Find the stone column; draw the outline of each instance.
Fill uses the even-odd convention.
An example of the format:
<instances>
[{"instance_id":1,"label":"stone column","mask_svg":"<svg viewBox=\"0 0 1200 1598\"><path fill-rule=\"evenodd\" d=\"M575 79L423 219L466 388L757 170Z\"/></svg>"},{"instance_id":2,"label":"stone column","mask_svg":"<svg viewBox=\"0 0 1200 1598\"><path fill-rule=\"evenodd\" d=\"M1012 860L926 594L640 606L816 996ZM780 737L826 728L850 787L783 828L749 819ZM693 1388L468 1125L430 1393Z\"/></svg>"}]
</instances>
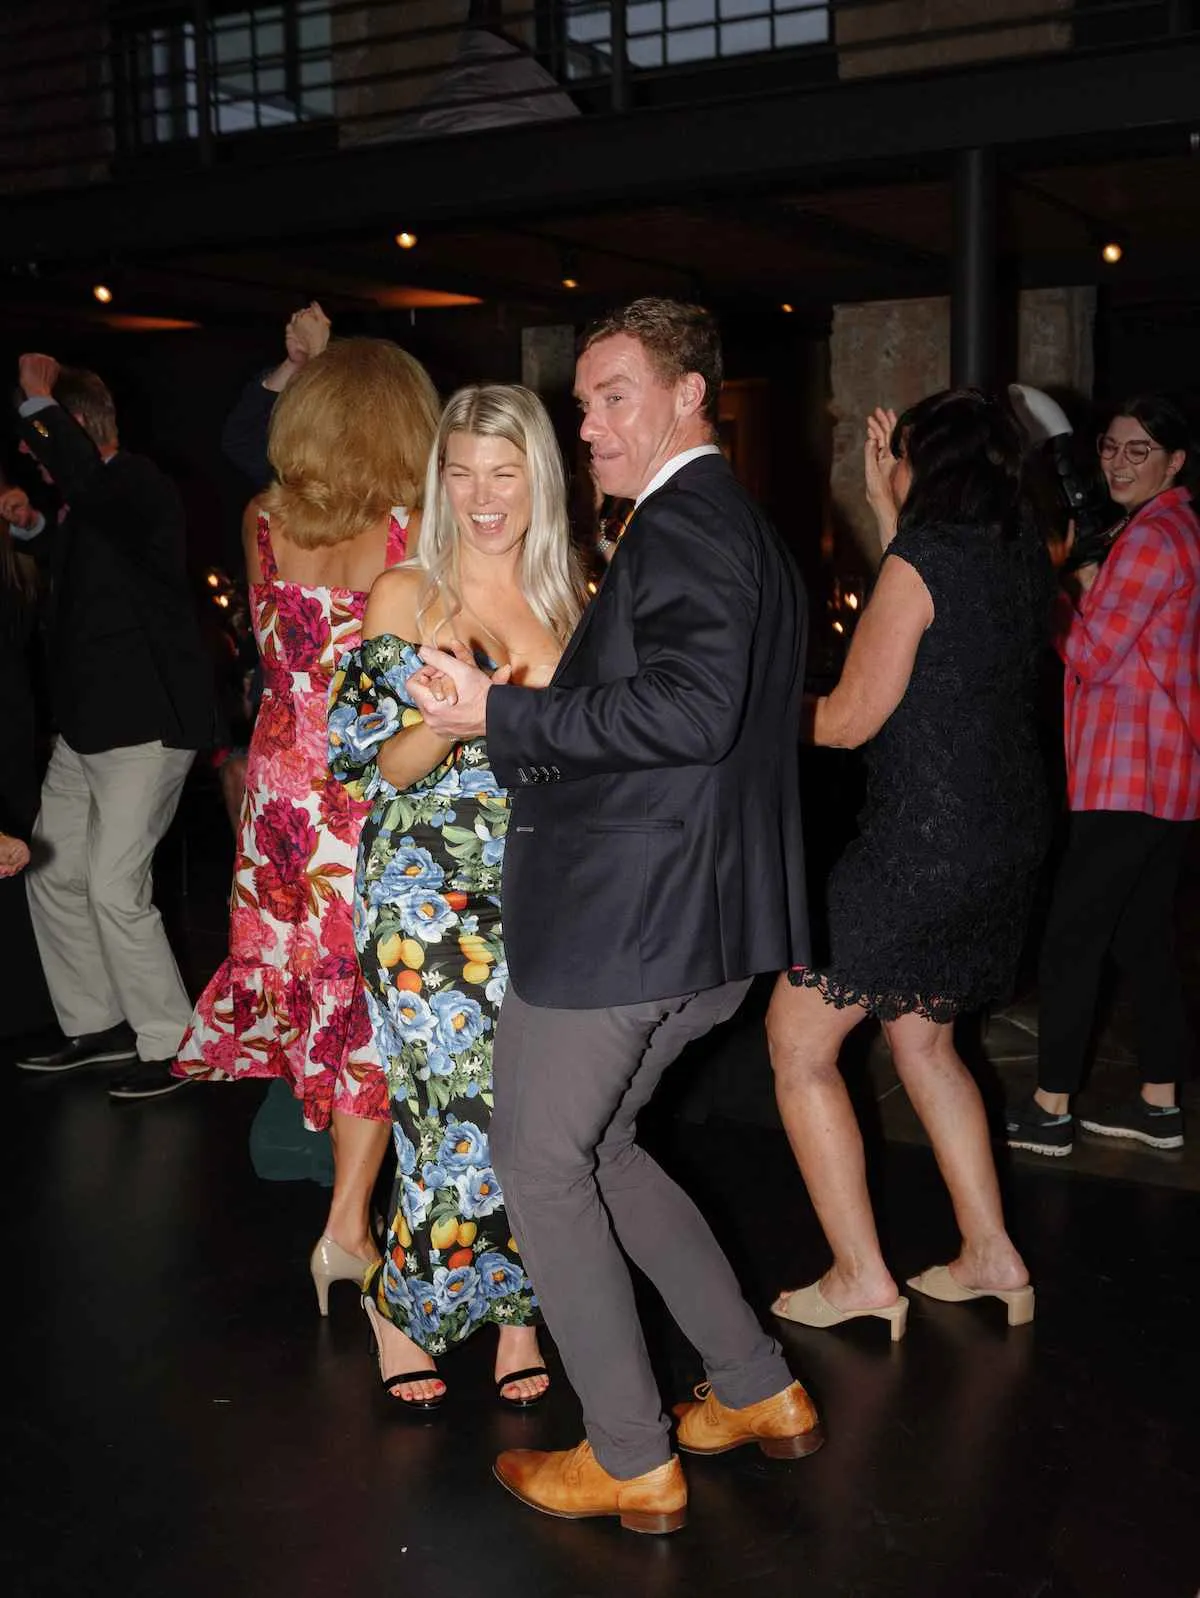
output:
<instances>
[{"instance_id":1,"label":"stone column","mask_svg":"<svg viewBox=\"0 0 1200 1598\"><path fill-rule=\"evenodd\" d=\"M950 375L950 304L948 296L834 306L830 353L831 412L833 421L831 478L834 560L836 565L875 567L880 556L874 518L865 504L863 470L864 419L877 404L900 411L925 395L948 386Z\"/></svg>"},{"instance_id":2,"label":"stone column","mask_svg":"<svg viewBox=\"0 0 1200 1598\"><path fill-rule=\"evenodd\" d=\"M521 334L521 355L522 383L539 394L545 402L571 394L574 380L576 332L573 325L523 327Z\"/></svg>"},{"instance_id":3,"label":"stone column","mask_svg":"<svg viewBox=\"0 0 1200 1598\"><path fill-rule=\"evenodd\" d=\"M1094 327L1097 291L1093 285L1023 291L1019 297L1017 381L1042 389L1065 389L1080 397L1091 398L1094 380Z\"/></svg>"},{"instance_id":4,"label":"stone column","mask_svg":"<svg viewBox=\"0 0 1200 1598\"><path fill-rule=\"evenodd\" d=\"M834 306L830 353L830 399L833 430L831 481L833 556L835 566L844 571L877 565L879 554L874 521L865 503L862 458L864 418L877 404L900 411L950 383L950 300L941 297ZM1018 307L1017 381L1090 398L1093 382L1093 328L1096 292L1092 285L1022 291Z\"/></svg>"}]
</instances>

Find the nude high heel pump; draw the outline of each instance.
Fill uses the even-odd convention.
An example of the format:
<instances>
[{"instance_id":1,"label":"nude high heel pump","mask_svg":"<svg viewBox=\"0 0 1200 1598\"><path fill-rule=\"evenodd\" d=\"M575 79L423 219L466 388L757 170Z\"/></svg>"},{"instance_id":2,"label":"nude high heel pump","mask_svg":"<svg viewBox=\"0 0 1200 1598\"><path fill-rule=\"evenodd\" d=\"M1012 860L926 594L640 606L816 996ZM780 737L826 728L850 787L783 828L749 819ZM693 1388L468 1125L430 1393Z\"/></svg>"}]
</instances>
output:
<instances>
[{"instance_id":1,"label":"nude high heel pump","mask_svg":"<svg viewBox=\"0 0 1200 1598\"><path fill-rule=\"evenodd\" d=\"M350 1253L326 1235L321 1236L310 1255L310 1269L317 1296L320 1315L328 1317L328 1302L330 1285L335 1281L352 1281L361 1293L365 1273L377 1262L374 1257L365 1259Z\"/></svg>"}]
</instances>

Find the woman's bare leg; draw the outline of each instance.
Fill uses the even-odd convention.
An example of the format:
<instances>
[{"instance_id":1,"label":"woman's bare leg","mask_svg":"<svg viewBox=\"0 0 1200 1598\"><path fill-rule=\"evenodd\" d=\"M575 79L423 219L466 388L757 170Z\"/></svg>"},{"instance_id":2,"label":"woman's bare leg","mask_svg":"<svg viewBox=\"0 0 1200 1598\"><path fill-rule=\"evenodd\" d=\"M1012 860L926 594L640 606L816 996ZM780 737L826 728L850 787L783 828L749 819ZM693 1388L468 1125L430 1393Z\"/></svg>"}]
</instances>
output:
<instances>
[{"instance_id":1,"label":"woman's bare leg","mask_svg":"<svg viewBox=\"0 0 1200 1598\"><path fill-rule=\"evenodd\" d=\"M930 1139L940 1171L948 1188L962 1240L962 1250L951 1266L951 1273L961 1285L983 1290L1016 1288L1027 1284L1029 1275L1005 1228L996 1169L983 1104L977 1086L955 1049L952 1024L940 1024L914 1014L884 1024L897 1072Z\"/></svg>"},{"instance_id":2,"label":"woman's bare leg","mask_svg":"<svg viewBox=\"0 0 1200 1598\"><path fill-rule=\"evenodd\" d=\"M784 974L777 982L766 1022L779 1109L800 1170L833 1255L833 1266L821 1280L822 1295L839 1310L875 1308L894 1303L898 1287L882 1258L868 1191L862 1137L846 1085L837 1066L842 1041L866 1017L859 1007L837 1008L827 1003L816 989L792 986Z\"/></svg>"},{"instance_id":3,"label":"woman's bare leg","mask_svg":"<svg viewBox=\"0 0 1200 1598\"><path fill-rule=\"evenodd\" d=\"M332 1115L330 1133L334 1163L334 1184L325 1234L350 1253L367 1260L378 1258L378 1249L370 1230L370 1201L391 1133L391 1123L363 1119L335 1110Z\"/></svg>"}]
</instances>

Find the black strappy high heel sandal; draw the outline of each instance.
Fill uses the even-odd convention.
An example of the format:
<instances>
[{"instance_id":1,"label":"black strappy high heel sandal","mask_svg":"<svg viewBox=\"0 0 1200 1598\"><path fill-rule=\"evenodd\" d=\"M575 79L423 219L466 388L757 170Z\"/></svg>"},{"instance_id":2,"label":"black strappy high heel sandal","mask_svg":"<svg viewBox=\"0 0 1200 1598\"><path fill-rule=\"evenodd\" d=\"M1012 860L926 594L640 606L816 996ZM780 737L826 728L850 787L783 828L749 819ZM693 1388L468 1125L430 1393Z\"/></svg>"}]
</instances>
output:
<instances>
[{"instance_id":1,"label":"black strappy high heel sandal","mask_svg":"<svg viewBox=\"0 0 1200 1598\"><path fill-rule=\"evenodd\" d=\"M372 1358L379 1361L381 1385L386 1395L405 1412L428 1414L438 1410L444 1403L447 1393L446 1382L437 1371L424 1370L386 1375L382 1372L381 1342L378 1335L378 1310L370 1298L364 1295L362 1301L364 1311L370 1324L369 1341L369 1351ZM443 1389L442 1393L430 1399L406 1399L391 1390L399 1385L431 1380L441 1381Z\"/></svg>"},{"instance_id":2,"label":"black strappy high heel sandal","mask_svg":"<svg viewBox=\"0 0 1200 1598\"><path fill-rule=\"evenodd\" d=\"M537 1365L506 1374L495 1381L497 1396L500 1402L508 1408L521 1410L526 1409L542 1401L550 1390L550 1375L545 1365ZM507 1397L502 1390L510 1384L538 1376L547 1376L547 1385L542 1391L531 1397Z\"/></svg>"}]
</instances>

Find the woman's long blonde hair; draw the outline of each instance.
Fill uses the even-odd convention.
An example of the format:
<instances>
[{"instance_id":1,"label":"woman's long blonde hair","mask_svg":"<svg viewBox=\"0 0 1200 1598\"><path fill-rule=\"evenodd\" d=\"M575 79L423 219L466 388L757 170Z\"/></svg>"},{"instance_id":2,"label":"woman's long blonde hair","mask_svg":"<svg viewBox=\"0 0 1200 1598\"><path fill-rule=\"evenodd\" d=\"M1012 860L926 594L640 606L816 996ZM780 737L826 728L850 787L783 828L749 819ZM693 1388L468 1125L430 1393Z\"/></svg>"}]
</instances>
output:
<instances>
[{"instance_id":1,"label":"woman's long blonde hair","mask_svg":"<svg viewBox=\"0 0 1200 1598\"><path fill-rule=\"evenodd\" d=\"M531 521L523 543L518 582L533 613L561 644L571 635L584 606L583 576L570 539L562 458L548 414L537 395L521 385L470 385L453 394L443 411L426 472L423 522L418 549L411 563L427 575L418 600L417 617L419 625L437 604L440 622L454 616L462 607L459 571L459 527L442 479L448 440L453 433L505 439L524 454L531 499Z\"/></svg>"},{"instance_id":2,"label":"woman's long blonde hair","mask_svg":"<svg viewBox=\"0 0 1200 1598\"><path fill-rule=\"evenodd\" d=\"M420 508L422 473L437 427L438 395L424 367L402 348L384 339L352 338L338 341L305 365L281 394L271 417L268 454L277 479L264 497L264 509L279 518L286 537L300 548L309 549L347 542L382 520L393 506Z\"/></svg>"}]
</instances>

